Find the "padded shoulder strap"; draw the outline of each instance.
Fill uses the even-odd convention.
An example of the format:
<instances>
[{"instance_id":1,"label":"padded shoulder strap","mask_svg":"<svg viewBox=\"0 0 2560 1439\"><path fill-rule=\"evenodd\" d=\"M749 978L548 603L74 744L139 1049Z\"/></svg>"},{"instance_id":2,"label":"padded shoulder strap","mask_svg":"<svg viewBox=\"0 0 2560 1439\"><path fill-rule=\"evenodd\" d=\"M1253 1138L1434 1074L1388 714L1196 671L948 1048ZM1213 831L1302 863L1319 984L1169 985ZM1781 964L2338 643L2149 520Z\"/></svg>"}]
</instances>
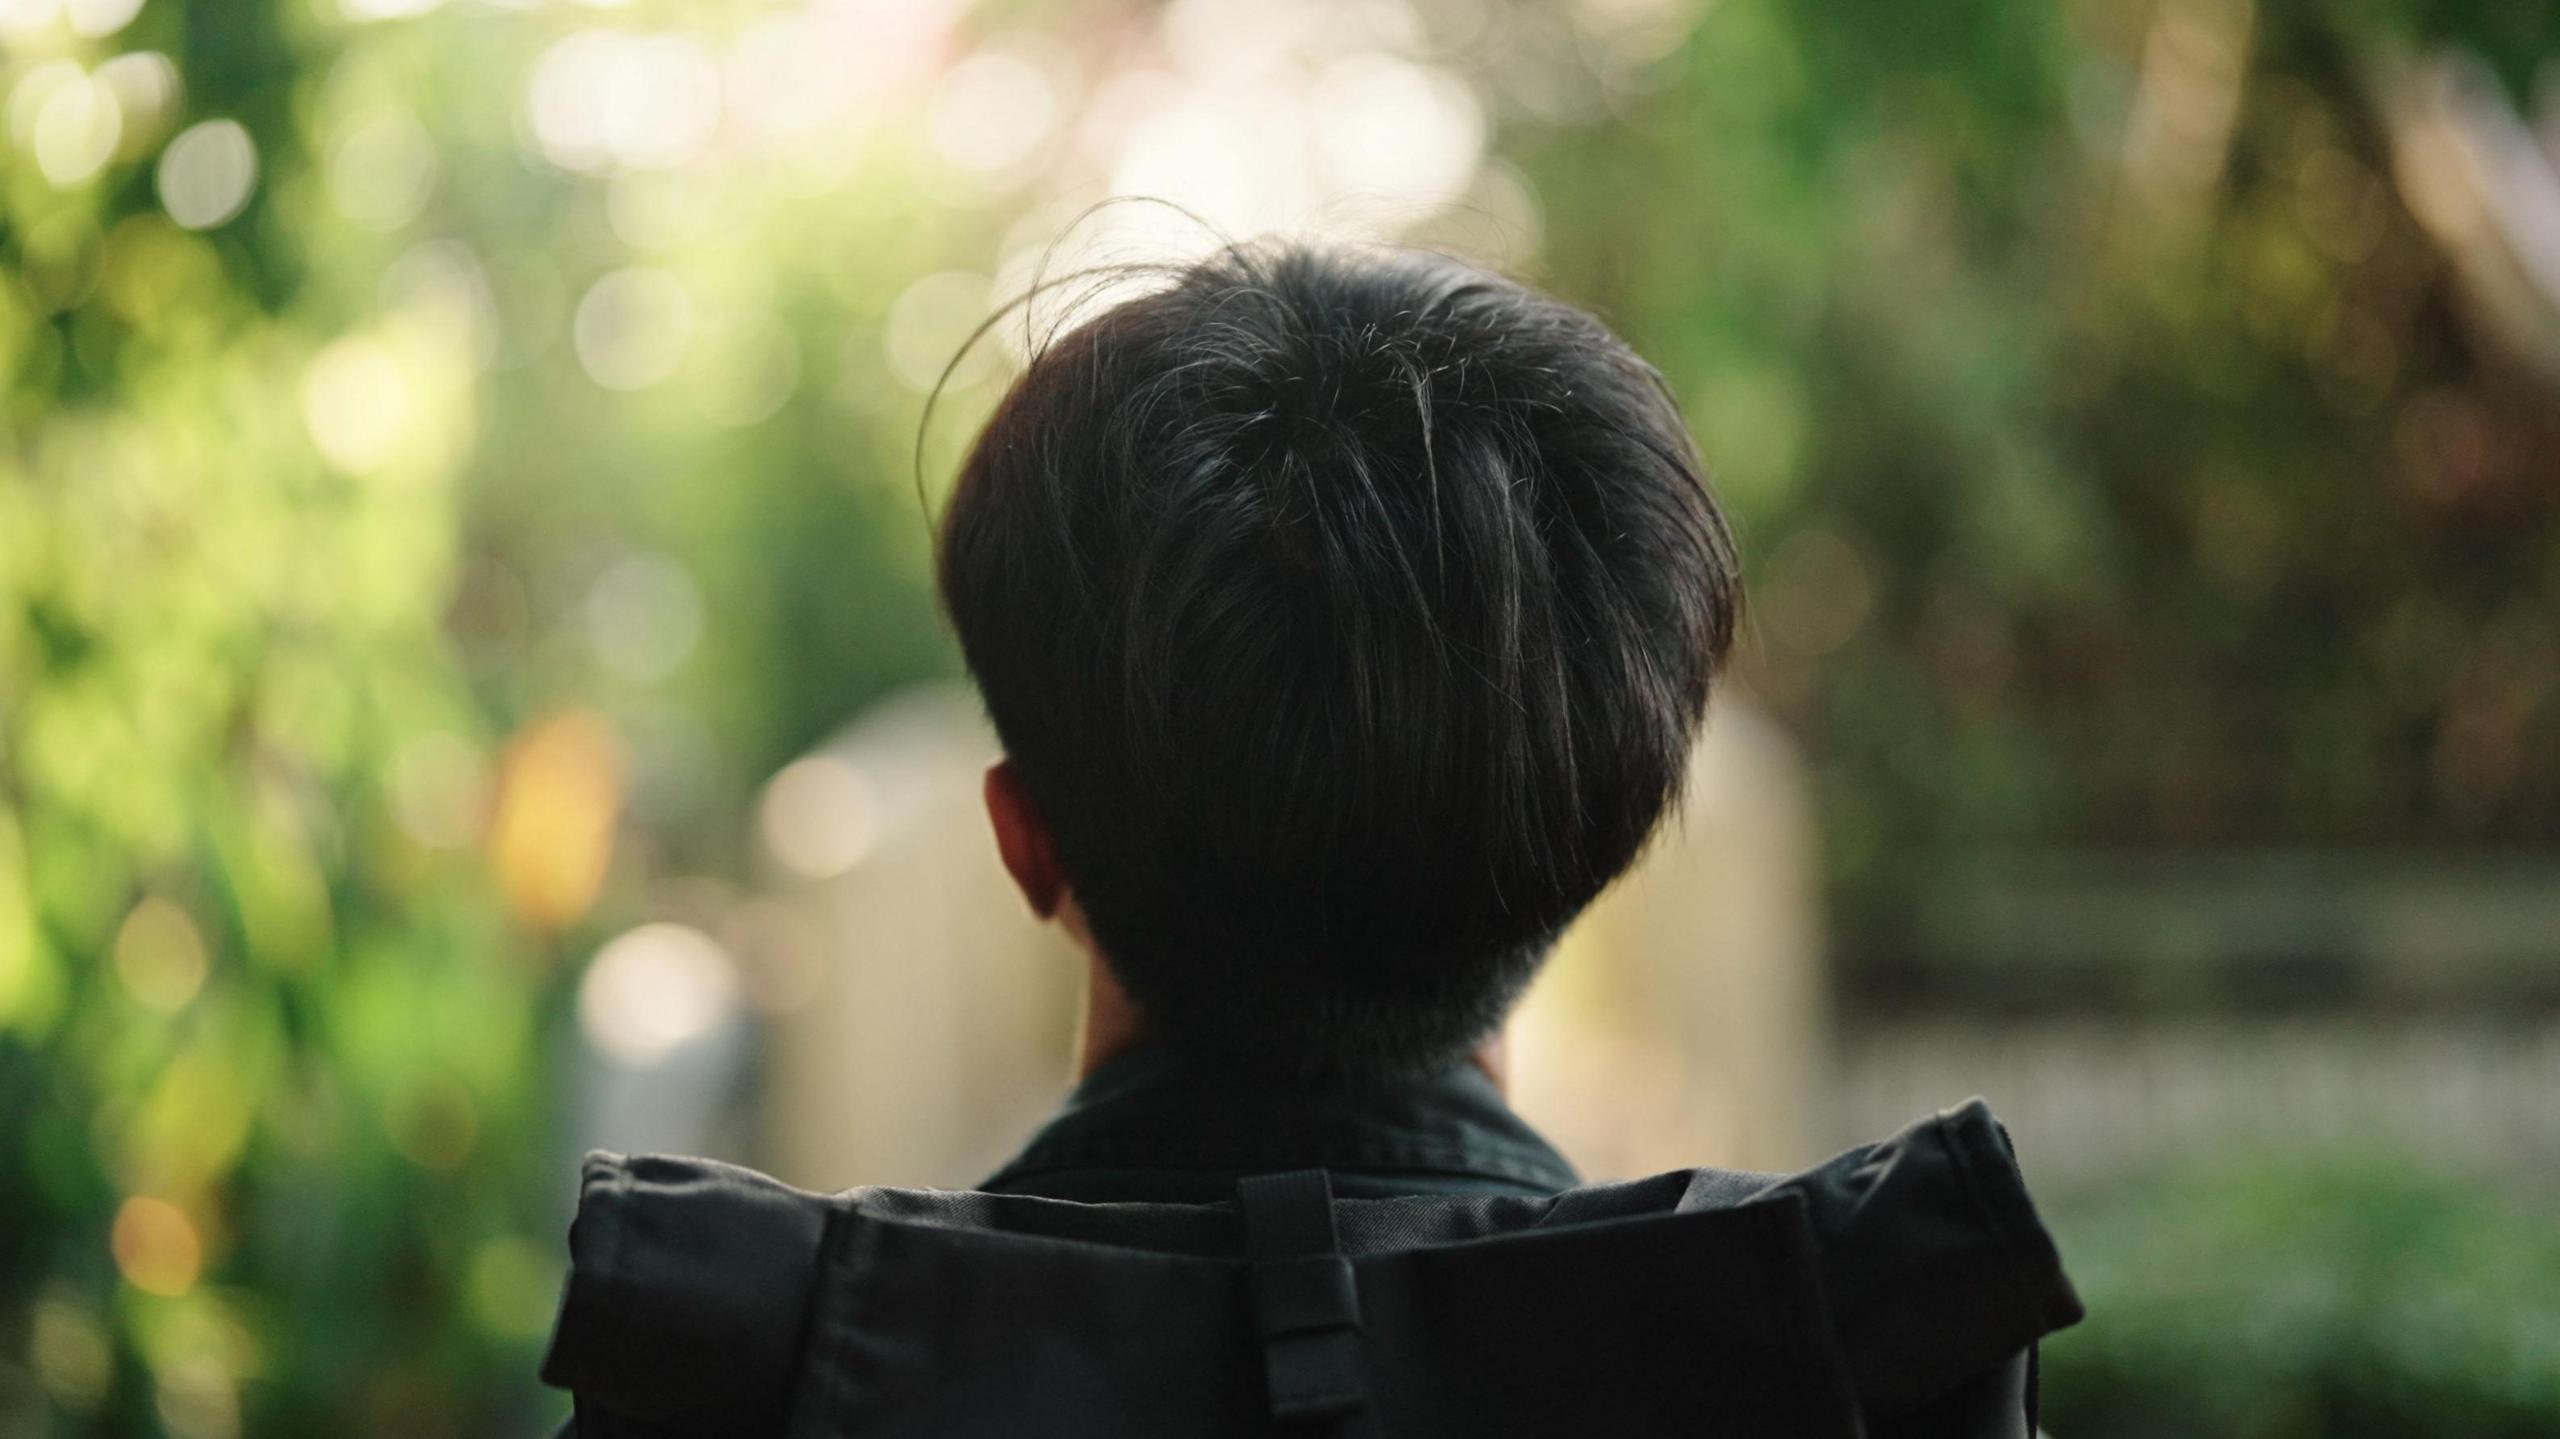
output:
<instances>
[{"instance_id":1,"label":"padded shoulder strap","mask_svg":"<svg viewBox=\"0 0 2560 1439\"><path fill-rule=\"evenodd\" d=\"M1872 1417L1912 1413L1942 1396L1958 1378L1994 1371L2040 1339L2084 1317L2053 1241L2035 1211L2005 1135L1981 1099L1918 1121L1888 1139L1853 1149L1811 1170L1775 1181L1761 1193L1803 1195L1817 1233L1830 1308L1865 1411ZM1701 1171L1683 1208L1716 1207L1697 1200L1712 1171Z\"/></svg>"},{"instance_id":2,"label":"padded shoulder strap","mask_svg":"<svg viewBox=\"0 0 2560 1439\"><path fill-rule=\"evenodd\" d=\"M541 1378L577 1395L581 1406L690 1433L769 1433L779 1424L800 1362L803 1332L829 1201L752 1171L706 1160L598 1152L584 1160L579 1208L570 1232L571 1271Z\"/></svg>"}]
</instances>

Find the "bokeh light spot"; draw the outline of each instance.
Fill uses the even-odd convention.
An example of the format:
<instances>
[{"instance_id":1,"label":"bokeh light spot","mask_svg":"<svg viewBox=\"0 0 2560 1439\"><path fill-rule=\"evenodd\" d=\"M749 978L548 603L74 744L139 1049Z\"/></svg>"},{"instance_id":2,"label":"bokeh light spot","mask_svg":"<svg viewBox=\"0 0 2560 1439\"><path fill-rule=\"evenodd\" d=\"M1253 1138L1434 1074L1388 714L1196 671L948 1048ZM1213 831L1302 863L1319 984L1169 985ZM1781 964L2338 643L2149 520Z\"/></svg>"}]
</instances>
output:
<instances>
[{"instance_id":1,"label":"bokeh light spot","mask_svg":"<svg viewBox=\"0 0 2560 1439\"><path fill-rule=\"evenodd\" d=\"M0 37L36 35L54 23L61 8L61 0L0 0Z\"/></svg>"},{"instance_id":2,"label":"bokeh light spot","mask_svg":"<svg viewBox=\"0 0 2560 1439\"><path fill-rule=\"evenodd\" d=\"M348 20L359 23L408 18L428 13L440 7L445 0L339 0L340 13Z\"/></svg>"},{"instance_id":3,"label":"bokeh light spot","mask_svg":"<svg viewBox=\"0 0 2560 1439\"><path fill-rule=\"evenodd\" d=\"M845 56L827 46L828 36L807 16L786 11L755 20L738 34L727 57L725 92L730 116L752 135L767 141L782 141L805 135L844 113L855 86L845 66Z\"/></svg>"},{"instance_id":4,"label":"bokeh light spot","mask_svg":"<svg viewBox=\"0 0 2560 1439\"><path fill-rule=\"evenodd\" d=\"M51 86L34 115L30 143L40 172L57 188L75 185L93 178L114 155L122 134L122 112L114 88L94 77L83 75Z\"/></svg>"},{"instance_id":5,"label":"bokeh light spot","mask_svg":"<svg viewBox=\"0 0 2560 1439\"><path fill-rule=\"evenodd\" d=\"M1040 66L1013 54L987 51L962 61L945 75L928 110L926 129L933 148L944 160L965 170L988 172L1010 169L1027 161L1056 129L1061 105L1054 85Z\"/></svg>"},{"instance_id":6,"label":"bokeh light spot","mask_svg":"<svg viewBox=\"0 0 2560 1439\"><path fill-rule=\"evenodd\" d=\"M548 1250L518 1236L504 1235L485 1241L473 1255L467 1277L473 1313L487 1330L504 1338L519 1341L539 1340L547 1333L553 1319L559 1283L559 1265Z\"/></svg>"},{"instance_id":7,"label":"bokeh light spot","mask_svg":"<svg viewBox=\"0 0 2560 1439\"><path fill-rule=\"evenodd\" d=\"M1792 536L1772 555L1762 589L1765 622L1771 635L1788 648L1808 657L1831 653L1856 635L1866 621L1873 602L1873 583L1866 563L1849 541L1826 529L1809 529Z\"/></svg>"},{"instance_id":8,"label":"bokeh light spot","mask_svg":"<svg viewBox=\"0 0 2560 1439\"><path fill-rule=\"evenodd\" d=\"M983 345L964 358L959 351L989 313L990 283L985 275L964 271L948 271L924 276L906 287L891 303L882 331L882 345L891 371L900 382L919 392L932 390L957 357L962 365L951 373L954 385L966 385L984 377L993 361Z\"/></svg>"},{"instance_id":9,"label":"bokeh light spot","mask_svg":"<svg viewBox=\"0 0 2560 1439\"><path fill-rule=\"evenodd\" d=\"M331 465L351 475L377 471L399 454L412 427L413 405L409 383L396 357L382 343L365 337L348 337L332 343L314 359L303 390L304 416L314 444Z\"/></svg>"},{"instance_id":10,"label":"bokeh light spot","mask_svg":"<svg viewBox=\"0 0 2560 1439\"><path fill-rule=\"evenodd\" d=\"M157 170L157 185L162 204L174 221L188 229L208 229L232 219L246 207L259 173L256 146L246 130L234 120L205 121L180 133L164 151Z\"/></svg>"},{"instance_id":11,"label":"bokeh light spot","mask_svg":"<svg viewBox=\"0 0 2560 1439\"><path fill-rule=\"evenodd\" d=\"M148 1293L168 1297L187 1293L199 1279L203 1260L202 1242L193 1221L177 1205L155 1197L138 1195L128 1198L118 1210L111 1231L111 1250L118 1268L128 1283Z\"/></svg>"},{"instance_id":12,"label":"bokeh light spot","mask_svg":"<svg viewBox=\"0 0 2560 1439\"><path fill-rule=\"evenodd\" d=\"M447 1075L430 1077L404 1090L391 1105L385 1122L393 1146L402 1156L423 1169L446 1173L458 1169L471 1153L479 1132L478 1108L467 1089Z\"/></svg>"},{"instance_id":13,"label":"bokeh light spot","mask_svg":"<svg viewBox=\"0 0 2560 1439\"><path fill-rule=\"evenodd\" d=\"M1455 200L1465 189L1481 157L1487 134L1482 108L1464 82L1445 71L1382 54L1353 55L1328 67L1316 84L1311 102L1324 172L1338 190L1352 195L1383 197L1424 210Z\"/></svg>"},{"instance_id":14,"label":"bokeh light spot","mask_svg":"<svg viewBox=\"0 0 2560 1439\"><path fill-rule=\"evenodd\" d=\"M582 916L594 901L609 862L622 785L622 754L611 730L601 718L585 711L569 711L538 721L513 743L504 766L498 805L490 830L489 849L500 886L517 918L540 929L554 930Z\"/></svg>"},{"instance_id":15,"label":"bokeh light spot","mask_svg":"<svg viewBox=\"0 0 2560 1439\"><path fill-rule=\"evenodd\" d=\"M140 12L144 0L65 0L62 9L73 32L85 37L100 38L112 35L127 26Z\"/></svg>"},{"instance_id":16,"label":"bokeh light spot","mask_svg":"<svg viewBox=\"0 0 2560 1439\"><path fill-rule=\"evenodd\" d=\"M722 947L699 930L673 923L653 923L631 930L607 944L592 961L579 986L577 1008L581 1031L598 1051L621 1064L648 1067L717 1027L735 1011L740 994L733 961Z\"/></svg>"},{"instance_id":17,"label":"bokeh light spot","mask_svg":"<svg viewBox=\"0 0 2560 1439\"><path fill-rule=\"evenodd\" d=\"M633 266L606 275L594 282L580 302L573 323L573 341L580 363L595 382L611 390L642 390L666 380L684 359L694 328L694 305L682 281L662 269Z\"/></svg>"},{"instance_id":18,"label":"bokeh light spot","mask_svg":"<svg viewBox=\"0 0 2560 1439\"><path fill-rule=\"evenodd\" d=\"M598 173L614 166L665 167L681 163L705 147L718 125L721 101L721 66L703 46L683 36L588 31L566 37L547 50L535 67L528 104L534 140L545 157L567 169Z\"/></svg>"},{"instance_id":19,"label":"bokeh light spot","mask_svg":"<svg viewBox=\"0 0 2560 1439\"><path fill-rule=\"evenodd\" d=\"M470 246L457 239L436 239L415 244L383 272L380 289L385 309L400 313L406 331L429 341L429 349L451 356L472 372L484 371L496 360L502 341L500 310L488 272Z\"/></svg>"},{"instance_id":20,"label":"bokeh light spot","mask_svg":"<svg viewBox=\"0 0 2560 1439\"><path fill-rule=\"evenodd\" d=\"M53 59L32 65L18 75L8 94L8 123L11 136L20 145L33 148L36 123L46 104L58 90L85 79L85 72L77 62L65 59ZM0 0L0 6L5 6L9 0Z\"/></svg>"},{"instance_id":21,"label":"bokeh light spot","mask_svg":"<svg viewBox=\"0 0 2560 1439\"><path fill-rule=\"evenodd\" d=\"M378 231L394 231L417 217L432 191L436 169L435 147L420 125L404 111L393 110L373 116L338 140L329 150L325 170L331 196L341 212L358 225Z\"/></svg>"},{"instance_id":22,"label":"bokeh light spot","mask_svg":"<svg viewBox=\"0 0 2560 1439\"><path fill-rule=\"evenodd\" d=\"M111 1344L99 1317L85 1305L69 1298L50 1297L37 1301L32 1313L27 1352L39 1383L56 1402L79 1413L93 1409L107 1394L113 1376L114 1358Z\"/></svg>"},{"instance_id":23,"label":"bokeh light spot","mask_svg":"<svg viewBox=\"0 0 2560 1439\"><path fill-rule=\"evenodd\" d=\"M591 644L608 669L627 679L644 682L662 678L677 668L693 651L703 628L703 609L699 591L683 566L663 555L646 554L627 556L605 571L589 592L586 615Z\"/></svg>"},{"instance_id":24,"label":"bokeh light spot","mask_svg":"<svg viewBox=\"0 0 2560 1439\"><path fill-rule=\"evenodd\" d=\"M759 810L760 830L767 848L786 869L806 879L826 879L850 870L868 854L878 835L877 793L868 777L849 761L827 754L801 759L784 768L768 783Z\"/></svg>"},{"instance_id":25,"label":"bokeh light spot","mask_svg":"<svg viewBox=\"0 0 2560 1439\"><path fill-rule=\"evenodd\" d=\"M800 384L802 363L799 337L788 325L772 315L759 312L732 318L717 331L717 342L710 347L715 361L690 389L697 410L711 423L725 427L742 427L766 421L788 401Z\"/></svg>"},{"instance_id":26,"label":"bokeh light spot","mask_svg":"<svg viewBox=\"0 0 2560 1439\"><path fill-rule=\"evenodd\" d=\"M151 896L136 905L120 928L113 951L113 965L119 980L138 1004L163 1013L176 1013L194 999L204 983L209 967L206 945L187 912L162 897Z\"/></svg>"},{"instance_id":27,"label":"bokeh light spot","mask_svg":"<svg viewBox=\"0 0 2560 1439\"><path fill-rule=\"evenodd\" d=\"M238 1390L234 1377L210 1356L192 1355L163 1366L156 1376L155 1408L172 1439L238 1439L242 1429Z\"/></svg>"},{"instance_id":28,"label":"bokeh light spot","mask_svg":"<svg viewBox=\"0 0 2560 1439\"><path fill-rule=\"evenodd\" d=\"M121 117L121 136L116 153L118 158L133 159L154 143L176 110L183 87L175 65L166 55L148 50L114 56L99 67L94 77L114 94Z\"/></svg>"}]
</instances>

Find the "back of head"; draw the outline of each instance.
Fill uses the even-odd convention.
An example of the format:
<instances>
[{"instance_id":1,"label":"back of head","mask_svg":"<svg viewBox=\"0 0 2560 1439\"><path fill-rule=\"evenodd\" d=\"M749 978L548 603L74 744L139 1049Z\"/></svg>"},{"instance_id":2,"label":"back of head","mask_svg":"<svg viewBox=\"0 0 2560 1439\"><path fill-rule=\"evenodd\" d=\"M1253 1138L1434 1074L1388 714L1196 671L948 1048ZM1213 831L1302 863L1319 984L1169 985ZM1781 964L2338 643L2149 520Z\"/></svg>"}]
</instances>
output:
<instances>
[{"instance_id":1,"label":"back of head","mask_svg":"<svg viewBox=\"0 0 2560 1439\"><path fill-rule=\"evenodd\" d=\"M1009 392L970 453L943 522L939 584L992 719L1110 965L1157 1039L1259 1067L1338 1078L1386 1073L1450 1058L1493 1030L1563 926L1631 862L1674 795L1739 603L1733 545L1658 376L1589 315L1457 262L1421 253L1266 245L1228 248L1045 347Z\"/></svg>"}]
</instances>

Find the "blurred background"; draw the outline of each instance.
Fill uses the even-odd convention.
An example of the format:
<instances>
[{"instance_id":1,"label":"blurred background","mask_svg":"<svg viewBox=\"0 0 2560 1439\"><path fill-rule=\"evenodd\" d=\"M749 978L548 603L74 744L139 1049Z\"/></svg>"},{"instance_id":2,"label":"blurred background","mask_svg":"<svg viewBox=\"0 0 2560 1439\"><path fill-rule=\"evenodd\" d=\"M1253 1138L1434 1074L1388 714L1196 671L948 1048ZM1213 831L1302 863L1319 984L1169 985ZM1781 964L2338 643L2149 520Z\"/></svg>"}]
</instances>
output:
<instances>
[{"instance_id":1,"label":"blurred background","mask_svg":"<svg viewBox=\"0 0 2560 1439\"><path fill-rule=\"evenodd\" d=\"M560 1278L576 1153L587 1145L716 1153L808 1185L970 1183L1062 1090L1076 976L1006 892L973 808L988 741L928 595L929 514L956 452L1057 306L1013 315L959 361L929 426L923 402L974 328L1038 275L1272 230L1430 244L1494 264L1601 312L1669 375L1745 536L1752 625L1703 745L1687 819L1572 937L1521 1021L1520 1103L1597 1176L1704 1163L1789 1168L1979 1091L2005 1116L2096 1318L2046 1349L2047 1427L2059 1436L2560 1434L2560 9L2516 0L2070 0L2050 5L1753 0L804 0L0 0L0 1435L537 1433L562 1411L531 1379Z\"/></svg>"}]
</instances>

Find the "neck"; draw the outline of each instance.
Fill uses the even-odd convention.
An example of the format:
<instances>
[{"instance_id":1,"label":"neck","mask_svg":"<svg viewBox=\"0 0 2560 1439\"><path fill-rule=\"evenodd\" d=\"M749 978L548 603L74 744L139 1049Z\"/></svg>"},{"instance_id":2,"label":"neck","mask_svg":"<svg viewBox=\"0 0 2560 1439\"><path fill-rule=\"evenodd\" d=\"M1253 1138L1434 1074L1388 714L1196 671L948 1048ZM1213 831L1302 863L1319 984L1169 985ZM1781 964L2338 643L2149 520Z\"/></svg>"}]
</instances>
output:
<instances>
[{"instance_id":1,"label":"neck","mask_svg":"<svg viewBox=\"0 0 2560 1439\"><path fill-rule=\"evenodd\" d=\"M1138 1009L1097 952L1089 949L1086 956L1087 979L1079 1036L1077 1070L1080 1079L1135 1046L1144 1037Z\"/></svg>"},{"instance_id":2,"label":"neck","mask_svg":"<svg viewBox=\"0 0 2560 1439\"><path fill-rule=\"evenodd\" d=\"M1096 949L1086 948L1087 978L1078 1045L1077 1074L1080 1079L1142 1042L1146 1037L1142 1014ZM1505 1032L1499 1028L1469 1052L1468 1060L1489 1078L1498 1092L1507 1093L1508 1056Z\"/></svg>"}]
</instances>

